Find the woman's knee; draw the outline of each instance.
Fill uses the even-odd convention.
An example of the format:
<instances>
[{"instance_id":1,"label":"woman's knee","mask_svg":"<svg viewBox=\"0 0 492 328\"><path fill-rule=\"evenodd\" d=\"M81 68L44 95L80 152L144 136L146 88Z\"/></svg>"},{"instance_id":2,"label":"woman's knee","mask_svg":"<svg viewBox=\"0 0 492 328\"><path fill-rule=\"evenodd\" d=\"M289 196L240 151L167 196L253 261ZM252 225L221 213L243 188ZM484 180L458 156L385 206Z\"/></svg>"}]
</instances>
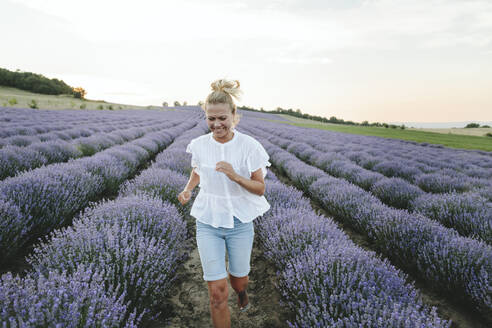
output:
<instances>
[{"instance_id":1,"label":"woman's knee","mask_svg":"<svg viewBox=\"0 0 492 328\"><path fill-rule=\"evenodd\" d=\"M211 305L215 307L216 308L220 308L226 306L227 306L228 296L228 289L227 280L225 279L220 279L222 280L212 281L208 282L209 288L209 293L210 301Z\"/></svg>"}]
</instances>

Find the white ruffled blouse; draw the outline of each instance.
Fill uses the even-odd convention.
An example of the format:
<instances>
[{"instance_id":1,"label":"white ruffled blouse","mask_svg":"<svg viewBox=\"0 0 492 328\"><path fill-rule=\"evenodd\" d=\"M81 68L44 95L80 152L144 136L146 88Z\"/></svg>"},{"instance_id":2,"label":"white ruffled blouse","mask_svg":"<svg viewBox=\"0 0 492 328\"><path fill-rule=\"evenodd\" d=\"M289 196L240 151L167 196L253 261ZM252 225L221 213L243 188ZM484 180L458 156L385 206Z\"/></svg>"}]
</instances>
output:
<instances>
[{"instance_id":1,"label":"white ruffled blouse","mask_svg":"<svg viewBox=\"0 0 492 328\"><path fill-rule=\"evenodd\" d=\"M213 137L212 132L193 139L187 146L186 151L192 154L191 164L195 171L200 177L200 190L192 206L190 214L201 222L215 227L234 228L234 216L244 223L250 222L267 211L270 207L265 197L254 194L230 179L223 173L215 170L217 161L226 161L232 165L235 172L244 177L250 179L251 173L261 168L265 178L267 171L266 167L270 166L269 157L262 145L252 137L233 129L234 135L232 139L225 143L219 143Z\"/></svg>"}]
</instances>

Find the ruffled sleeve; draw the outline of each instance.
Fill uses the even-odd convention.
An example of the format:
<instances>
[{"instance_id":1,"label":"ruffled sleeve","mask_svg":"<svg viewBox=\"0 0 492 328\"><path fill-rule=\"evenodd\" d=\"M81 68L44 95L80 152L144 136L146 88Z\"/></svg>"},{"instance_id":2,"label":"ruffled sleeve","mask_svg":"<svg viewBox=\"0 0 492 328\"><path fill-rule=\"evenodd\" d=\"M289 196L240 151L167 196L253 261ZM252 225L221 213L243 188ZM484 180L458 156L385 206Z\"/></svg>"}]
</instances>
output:
<instances>
[{"instance_id":1,"label":"ruffled sleeve","mask_svg":"<svg viewBox=\"0 0 492 328\"><path fill-rule=\"evenodd\" d=\"M247 165L249 173L250 174L256 171L260 168L262 169L263 177L264 179L268 173L266 167L272 166L269 160L269 156L263 146L258 142L257 142L254 148L250 153L247 158Z\"/></svg>"},{"instance_id":2,"label":"ruffled sleeve","mask_svg":"<svg viewBox=\"0 0 492 328\"><path fill-rule=\"evenodd\" d=\"M200 174L199 168L199 164L198 155L196 150L195 139L194 139L190 141L186 148L186 152L191 154L191 167L195 168L195 172L198 174Z\"/></svg>"}]
</instances>

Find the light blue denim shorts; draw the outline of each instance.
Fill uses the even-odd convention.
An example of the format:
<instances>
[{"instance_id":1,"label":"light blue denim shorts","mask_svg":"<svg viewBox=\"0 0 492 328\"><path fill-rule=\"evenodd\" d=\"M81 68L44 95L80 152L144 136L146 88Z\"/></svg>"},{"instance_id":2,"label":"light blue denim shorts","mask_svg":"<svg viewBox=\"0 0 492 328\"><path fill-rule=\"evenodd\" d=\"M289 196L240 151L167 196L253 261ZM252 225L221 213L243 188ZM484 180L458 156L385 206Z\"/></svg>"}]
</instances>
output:
<instances>
[{"instance_id":1,"label":"light blue denim shorts","mask_svg":"<svg viewBox=\"0 0 492 328\"><path fill-rule=\"evenodd\" d=\"M203 271L203 279L207 281L213 281L222 279L228 277L227 272L236 277L242 277L247 276L250 270L250 261L254 236L254 222L243 223L238 218L234 217L234 228L225 228L221 227L217 228L196 220L196 237L198 249ZM227 251L228 257L228 270L226 270L225 256Z\"/></svg>"}]
</instances>

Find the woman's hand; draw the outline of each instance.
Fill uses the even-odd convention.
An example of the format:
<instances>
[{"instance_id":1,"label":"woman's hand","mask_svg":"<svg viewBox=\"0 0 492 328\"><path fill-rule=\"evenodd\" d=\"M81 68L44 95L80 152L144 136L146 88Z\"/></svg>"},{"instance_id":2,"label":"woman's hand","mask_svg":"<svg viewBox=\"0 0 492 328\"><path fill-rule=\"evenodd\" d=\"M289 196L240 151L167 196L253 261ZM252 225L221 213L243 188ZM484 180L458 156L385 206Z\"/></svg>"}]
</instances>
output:
<instances>
[{"instance_id":1,"label":"woman's hand","mask_svg":"<svg viewBox=\"0 0 492 328\"><path fill-rule=\"evenodd\" d=\"M221 161L216 164L216 171L224 173L227 177L233 181L234 181L238 180L236 179L238 175L234 170L231 164L227 162L223 161Z\"/></svg>"},{"instance_id":2,"label":"woman's hand","mask_svg":"<svg viewBox=\"0 0 492 328\"><path fill-rule=\"evenodd\" d=\"M178 196L178 199L182 206L183 205L184 205L190 200L191 196L191 191L187 190L183 190Z\"/></svg>"}]
</instances>

